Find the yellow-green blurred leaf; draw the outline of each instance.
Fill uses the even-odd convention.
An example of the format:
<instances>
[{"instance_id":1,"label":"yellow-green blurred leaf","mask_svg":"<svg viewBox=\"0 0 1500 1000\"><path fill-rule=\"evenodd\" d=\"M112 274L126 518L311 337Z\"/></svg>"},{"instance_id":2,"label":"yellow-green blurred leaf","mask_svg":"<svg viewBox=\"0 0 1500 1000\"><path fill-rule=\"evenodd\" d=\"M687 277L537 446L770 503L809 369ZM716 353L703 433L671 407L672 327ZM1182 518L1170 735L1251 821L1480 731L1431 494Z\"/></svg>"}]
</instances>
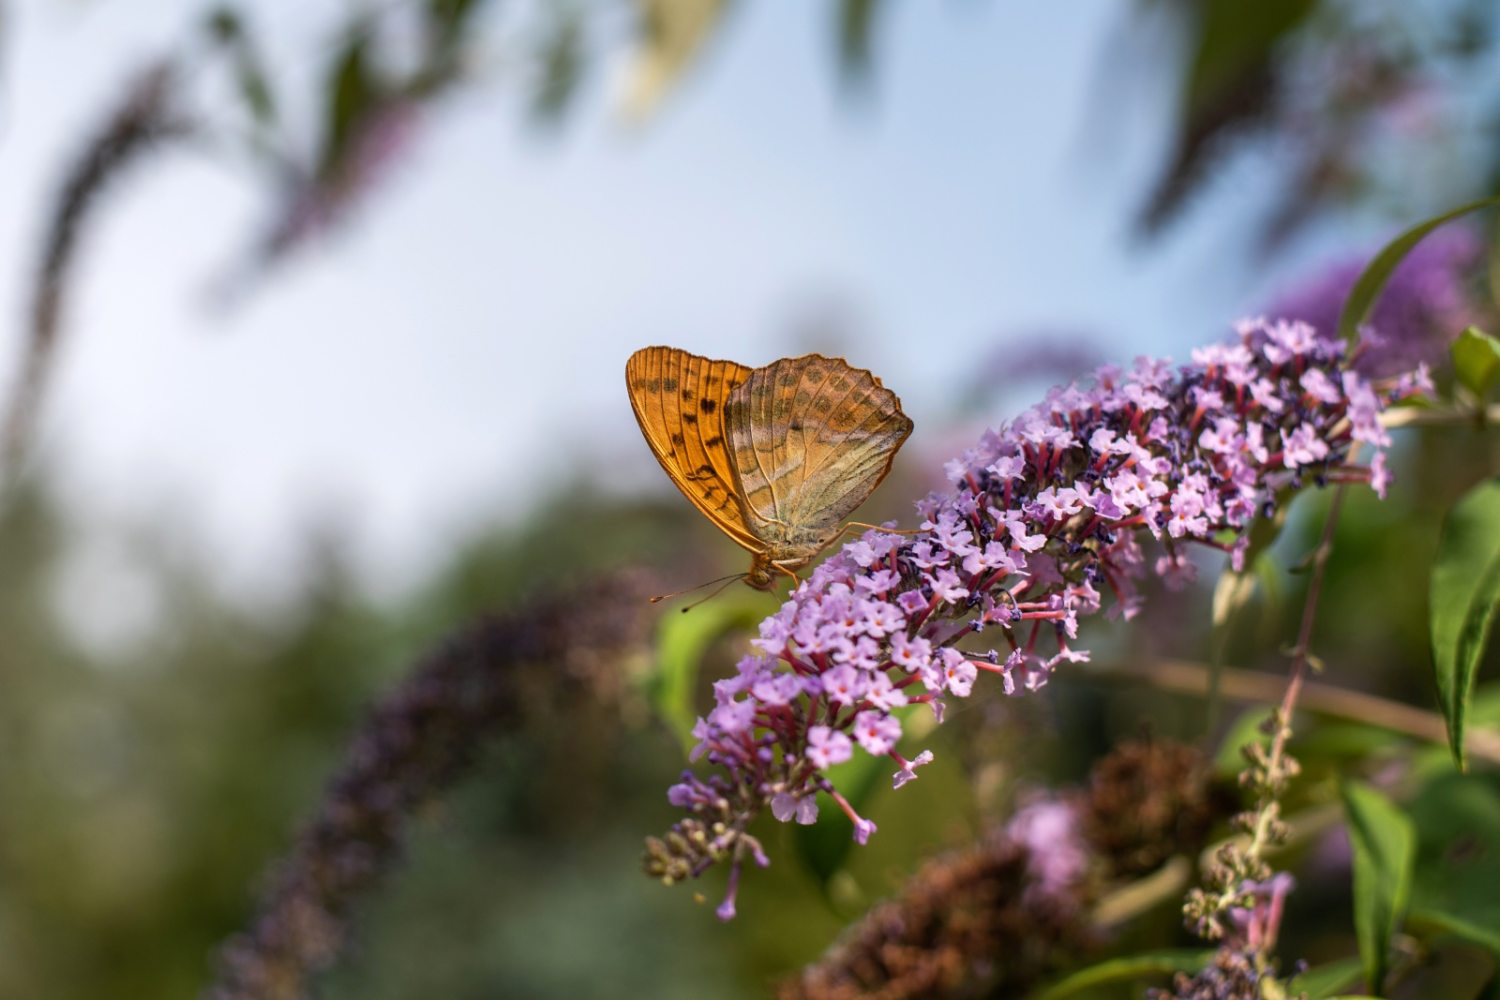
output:
<instances>
[{"instance_id":1,"label":"yellow-green blurred leaf","mask_svg":"<svg viewBox=\"0 0 1500 1000\"><path fill-rule=\"evenodd\" d=\"M624 110L628 118L639 121L648 118L659 106L662 100L699 55L730 7L730 0L635 0L638 16L638 40L627 81L624 99Z\"/></svg>"}]
</instances>

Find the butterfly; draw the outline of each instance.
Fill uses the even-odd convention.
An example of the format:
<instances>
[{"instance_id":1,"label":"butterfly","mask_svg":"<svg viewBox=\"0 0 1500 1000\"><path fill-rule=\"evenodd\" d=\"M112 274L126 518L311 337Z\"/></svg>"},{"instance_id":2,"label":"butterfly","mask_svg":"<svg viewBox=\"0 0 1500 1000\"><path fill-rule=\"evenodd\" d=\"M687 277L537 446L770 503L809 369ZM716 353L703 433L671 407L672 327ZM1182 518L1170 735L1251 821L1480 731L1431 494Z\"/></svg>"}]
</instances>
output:
<instances>
[{"instance_id":1,"label":"butterfly","mask_svg":"<svg viewBox=\"0 0 1500 1000\"><path fill-rule=\"evenodd\" d=\"M840 536L844 518L859 506L887 475L895 455L914 427L896 396L868 371L854 368L844 360L815 354L782 359L755 370L729 361L707 359L679 349L656 346L637 350L626 364L627 387L634 413L650 448L673 482L718 528L753 555L746 584L770 591L777 571L792 576Z\"/></svg>"}]
</instances>

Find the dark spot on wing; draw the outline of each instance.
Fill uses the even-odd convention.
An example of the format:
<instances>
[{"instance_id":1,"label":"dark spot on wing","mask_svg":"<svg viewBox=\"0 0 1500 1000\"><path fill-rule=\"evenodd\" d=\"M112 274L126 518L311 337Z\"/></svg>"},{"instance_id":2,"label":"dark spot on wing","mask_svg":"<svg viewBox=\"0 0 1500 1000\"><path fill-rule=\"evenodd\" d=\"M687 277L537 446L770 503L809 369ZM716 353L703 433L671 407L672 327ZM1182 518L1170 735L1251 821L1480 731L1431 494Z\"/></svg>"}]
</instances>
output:
<instances>
[{"instance_id":1,"label":"dark spot on wing","mask_svg":"<svg viewBox=\"0 0 1500 1000\"><path fill-rule=\"evenodd\" d=\"M709 449L721 447L723 443L723 439L722 436L714 436L704 441L704 446Z\"/></svg>"},{"instance_id":2,"label":"dark spot on wing","mask_svg":"<svg viewBox=\"0 0 1500 1000\"><path fill-rule=\"evenodd\" d=\"M676 446L682 446L686 443L684 437L681 433L675 432L670 435L671 443Z\"/></svg>"},{"instance_id":3,"label":"dark spot on wing","mask_svg":"<svg viewBox=\"0 0 1500 1000\"><path fill-rule=\"evenodd\" d=\"M661 385L662 390L666 392L676 392L678 388L678 379L671 377L663 378Z\"/></svg>"},{"instance_id":4,"label":"dark spot on wing","mask_svg":"<svg viewBox=\"0 0 1500 1000\"><path fill-rule=\"evenodd\" d=\"M715 411L717 404L715 400L708 398L703 398L699 404L701 410L705 413L711 413Z\"/></svg>"},{"instance_id":5,"label":"dark spot on wing","mask_svg":"<svg viewBox=\"0 0 1500 1000\"><path fill-rule=\"evenodd\" d=\"M683 388L681 391L681 397L686 402L691 402L694 398L695 394L691 388Z\"/></svg>"},{"instance_id":6,"label":"dark spot on wing","mask_svg":"<svg viewBox=\"0 0 1500 1000\"><path fill-rule=\"evenodd\" d=\"M689 413L682 414L682 419L685 424L692 425L696 425L697 421L696 415Z\"/></svg>"}]
</instances>

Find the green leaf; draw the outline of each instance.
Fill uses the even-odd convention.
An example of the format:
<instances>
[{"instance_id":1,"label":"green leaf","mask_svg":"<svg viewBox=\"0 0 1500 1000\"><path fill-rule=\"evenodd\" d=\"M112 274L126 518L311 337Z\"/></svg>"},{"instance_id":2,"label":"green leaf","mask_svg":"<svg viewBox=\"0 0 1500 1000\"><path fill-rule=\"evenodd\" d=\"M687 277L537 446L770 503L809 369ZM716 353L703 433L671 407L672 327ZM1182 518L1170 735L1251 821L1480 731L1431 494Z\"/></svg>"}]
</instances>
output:
<instances>
[{"instance_id":1,"label":"green leaf","mask_svg":"<svg viewBox=\"0 0 1500 1000\"><path fill-rule=\"evenodd\" d=\"M1473 326L1465 329L1451 346L1451 355L1457 380L1481 401L1488 395L1500 375L1500 341Z\"/></svg>"},{"instance_id":2,"label":"green leaf","mask_svg":"<svg viewBox=\"0 0 1500 1000\"><path fill-rule=\"evenodd\" d=\"M1220 691L1223 668L1231 635L1231 626L1241 610L1249 604L1255 593L1258 577L1255 572L1256 566L1252 564L1248 572L1237 572L1227 568L1221 573L1214 590L1212 605L1212 633L1208 691L1205 698L1205 730L1212 733L1216 728L1222 700Z\"/></svg>"},{"instance_id":3,"label":"green leaf","mask_svg":"<svg viewBox=\"0 0 1500 1000\"><path fill-rule=\"evenodd\" d=\"M1180 18L1187 59L1175 145L1166 170L1148 204L1142 222L1148 231L1160 230L1205 176L1207 164L1225 148L1225 140L1263 116L1275 89L1272 84L1280 48L1299 31L1319 5L1319 0L1201 0L1172 4Z\"/></svg>"},{"instance_id":4,"label":"green leaf","mask_svg":"<svg viewBox=\"0 0 1500 1000\"><path fill-rule=\"evenodd\" d=\"M275 101L261 57L241 17L232 8L225 6L212 11L207 22L207 29L215 42L227 49L233 64L235 80L240 96L257 124L264 126L272 123L276 115Z\"/></svg>"},{"instance_id":5,"label":"green leaf","mask_svg":"<svg viewBox=\"0 0 1500 1000\"><path fill-rule=\"evenodd\" d=\"M1033 995L1031 1000L1061 1000L1097 986L1149 977L1169 976L1179 971L1195 973L1206 965L1213 957L1214 951L1184 950L1159 951L1112 959L1083 969L1070 975Z\"/></svg>"},{"instance_id":6,"label":"green leaf","mask_svg":"<svg viewBox=\"0 0 1500 1000\"><path fill-rule=\"evenodd\" d=\"M368 34L362 27L354 27L351 31L333 65L327 84L323 146L320 157L319 172L325 177L334 175L342 166L363 118L373 109L379 98L380 88L368 58Z\"/></svg>"},{"instance_id":7,"label":"green leaf","mask_svg":"<svg viewBox=\"0 0 1500 1000\"><path fill-rule=\"evenodd\" d=\"M1500 476L1483 482L1462 497L1445 518L1430 581L1430 632L1439 701L1447 723L1450 746L1459 769L1467 769L1464 741L1466 722L1478 668L1485 650L1496 607L1500 602Z\"/></svg>"},{"instance_id":8,"label":"green leaf","mask_svg":"<svg viewBox=\"0 0 1500 1000\"><path fill-rule=\"evenodd\" d=\"M750 629L767 615L766 601L757 594L726 594L695 608L689 614L671 613L663 616L658 633L656 668L646 681L648 699L687 750L695 744L692 729L700 712L695 700L702 658L712 644L728 632Z\"/></svg>"},{"instance_id":9,"label":"green leaf","mask_svg":"<svg viewBox=\"0 0 1500 1000\"><path fill-rule=\"evenodd\" d=\"M1412 910L1407 923L1415 929L1425 932L1430 936L1437 934L1448 934L1488 949L1500 957L1500 932L1492 927L1485 927L1451 914L1429 909Z\"/></svg>"},{"instance_id":10,"label":"green leaf","mask_svg":"<svg viewBox=\"0 0 1500 1000\"><path fill-rule=\"evenodd\" d=\"M417 91L432 93L452 80L460 72L464 45L471 34L476 16L483 5L483 0L427 0L425 7L425 61L411 81Z\"/></svg>"},{"instance_id":11,"label":"green leaf","mask_svg":"<svg viewBox=\"0 0 1500 1000\"><path fill-rule=\"evenodd\" d=\"M1227 0L1206 0L1189 8L1197 19L1198 34L1184 93L1188 108L1198 115L1223 105L1225 95L1250 78L1259 79L1257 68L1272 58L1275 47L1303 24L1318 5L1317 0L1271 0L1250 4Z\"/></svg>"},{"instance_id":12,"label":"green leaf","mask_svg":"<svg viewBox=\"0 0 1500 1000\"><path fill-rule=\"evenodd\" d=\"M1405 807L1417 833L1418 845L1411 899L1411 910L1440 915L1462 924L1493 929L1500 928L1500 894L1494 890L1500 883L1500 853L1494 846L1500 843L1500 775L1489 771L1465 775L1445 766L1419 788Z\"/></svg>"},{"instance_id":13,"label":"green leaf","mask_svg":"<svg viewBox=\"0 0 1500 1000\"><path fill-rule=\"evenodd\" d=\"M584 43L585 39L581 17L576 10L561 7L555 15L539 48L541 67L540 77L532 99L531 115L538 122L553 122L562 116L576 94L585 66Z\"/></svg>"},{"instance_id":14,"label":"green leaf","mask_svg":"<svg viewBox=\"0 0 1500 1000\"><path fill-rule=\"evenodd\" d=\"M1306 992L1309 1000L1327 1000L1337 992L1353 984L1361 974L1362 964L1359 958L1347 958L1315 967L1293 978L1288 985L1290 993Z\"/></svg>"},{"instance_id":15,"label":"green leaf","mask_svg":"<svg viewBox=\"0 0 1500 1000\"><path fill-rule=\"evenodd\" d=\"M1469 203L1416 225L1400 234L1375 256L1358 278L1345 303L1340 317L1338 329L1340 338L1351 344L1357 340L1360 327L1367 322L1389 278L1405 257L1427 235L1448 222L1474 211L1500 204L1500 197L1491 197Z\"/></svg>"},{"instance_id":16,"label":"green leaf","mask_svg":"<svg viewBox=\"0 0 1500 1000\"><path fill-rule=\"evenodd\" d=\"M1382 794L1366 785L1346 780L1341 787L1353 852L1353 890L1355 926L1367 987L1379 991L1385 978L1390 940L1403 916L1410 893L1416 845L1411 821Z\"/></svg>"},{"instance_id":17,"label":"green leaf","mask_svg":"<svg viewBox=\"0 0 1500 1000\"><path fill-rule=\"evenodd\" d=\"M872 44L877 20L883 6L880 0L841 0L839 7L838 53L840 70L846 84L863 84L868 80L872 64Z\"/></svg>"}]
</instances>

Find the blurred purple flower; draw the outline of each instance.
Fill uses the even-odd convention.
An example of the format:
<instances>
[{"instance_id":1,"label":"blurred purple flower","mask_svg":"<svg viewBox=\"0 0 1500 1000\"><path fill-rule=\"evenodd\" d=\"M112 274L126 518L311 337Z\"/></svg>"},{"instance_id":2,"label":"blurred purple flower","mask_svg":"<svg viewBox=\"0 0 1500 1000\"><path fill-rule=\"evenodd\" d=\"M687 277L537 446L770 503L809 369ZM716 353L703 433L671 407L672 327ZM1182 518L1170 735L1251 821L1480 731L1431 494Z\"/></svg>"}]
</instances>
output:
<instances>
[{"instance_id":1,"label":"blurred purple flower","mask_svg":"<svg viewBox=\"0 0 1500 1000\"><path fill-rule=\"evenodd\" d=\"M359 201L373 191L414 148L422 120L422 106L412 99L395 99L381 103L362 113L343 152L324 167L288 190L286 203L263 248L267 261L275 260L306 241L329 230L343 220Z\"/></svg>"},{"instance_id":2,"label":"blurred purple flower","mask_svg":"<svg viewBox=\"0 0 1500 1000\"><path fill-rule=\"evenodd\" d=\"M1480 320L1485 315L1466 279L1483 259L1484 245L1469 228L1451 227L1434 232L1419 243L1395 270L1375 308L1356 366L1366 375L1383 376L1415 368L1419 364L1436 365L1460 330ZM1340 261L1296 286L1275 302L1269 314L1297 318L1322 331L1335 332L1344 302L1368 262L1362 257Z\"/></svg>"},{"instance_id":3,"label":"blurred purple flower","mask_svg":"<svg viewBox=\"0 0 1500 1000\"><path fill-rule=\"evenodd\" d=\"M1049 797L1039 797L1021 808L1006 826L1006 834L1028 848L1028 874L1032 880L1025 891L1033 897L1033 902L1067 900L1087 872L1091 855L1082 835L1078 805L1073 801Z\"/></svg>"}]
</instances>

